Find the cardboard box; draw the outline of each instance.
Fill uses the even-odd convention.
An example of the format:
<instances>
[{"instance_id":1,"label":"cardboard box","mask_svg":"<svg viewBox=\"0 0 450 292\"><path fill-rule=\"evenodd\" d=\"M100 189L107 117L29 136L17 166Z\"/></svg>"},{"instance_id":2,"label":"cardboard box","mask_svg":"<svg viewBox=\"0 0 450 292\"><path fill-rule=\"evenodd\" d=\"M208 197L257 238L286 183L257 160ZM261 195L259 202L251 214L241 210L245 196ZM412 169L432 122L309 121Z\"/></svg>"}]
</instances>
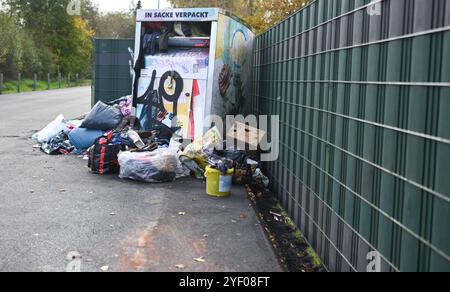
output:
<instances>
[{"instance_id":1,"label":"cardboard box","mask_svg":"<svg viewBox=\"0 0 450 292\"><path fill-rule=\"evenodd\" d=\"M238 141L241 145L245 144L246 150L258 150L261 142L265 136L266 132L262 130L252 127L243 123L236 122L230 129L227 134L227 141L230 142Z\"/></svg>"}]
</instances>

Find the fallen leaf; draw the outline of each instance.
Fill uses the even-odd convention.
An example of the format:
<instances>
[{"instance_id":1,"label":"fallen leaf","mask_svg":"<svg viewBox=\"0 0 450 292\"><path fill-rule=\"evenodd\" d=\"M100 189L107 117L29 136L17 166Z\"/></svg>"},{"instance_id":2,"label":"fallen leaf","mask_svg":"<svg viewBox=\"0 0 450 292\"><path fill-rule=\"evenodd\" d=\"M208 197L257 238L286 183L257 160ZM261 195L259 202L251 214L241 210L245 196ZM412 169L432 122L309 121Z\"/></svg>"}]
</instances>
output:
<instances>
[{"instance_id":1,"label":"fallen leaf","mask_svg":"<svg viewBox=\"0 0 450 292\"><path fill-rule=\"evenodd\" d=\"M182 216L186 215L186 212L179 212L178 215Z\"/></svg>"},{"instance_id":2,"label":"fallen leaf","mask_svg":"<svg viewBox=\"0 0 450 292\"><path fill-rule=\"evenodd\" d=\"M246 219L247 217L247 215L245 214L241 214L240 217L242 219Z\"/></svg>"},{"instance_id":3,"label":"fallen leaf","mask_svg":"<svg viewBox=\"0 0 450 292\"><path fill-rule=\"evenodd\" d=\"M66 190L62 188L63 189L59 189L59 192L66 192Z\"/></svg>"},{"instance_id":4,"label":"fallen leaf","mask_svg":"<svg viewBox=\"0 0 450 292\"><path fill-rule=\"evenodd\" d=\"M205 263L207 261L203 258L205 257L202 257L198 258L194 258L194 261L201 263Z\"/></svg>"},{"instance_id":5,"label":"fallen leaf","mask_svg":"<svg viewBox=\"0 0 450 292\"><path fill-rule=\"evenodd\" d=\"M235 220L231 220L232 223L237 223L237 221Z\"/></svg>"},{"instance_id":6,"label":"fallen leaf","mask_svg":"<svg viewBox=\"0 0 450 292\"><path fill-rule=\"evenodd\" d=\"M101 266L101 271L106 272L109 270L109 266L103 266L102 268Z\"/></svg>"},{"instance_id":7,"label":"fallen leaf","mask_svg":"<svg viewBox=\"0 0 450 292\"><path fill-rule=\"evenodd\" d=\"M203 237L204 238L208 238L210 236L208 234L204 234Z\"/></svg>"},{"instance_id":8,"label":"fallen leaf","mask_svg":"<svg viewBox=\"0 0 450 292\"><path fill-rule=\"evenodd\" d=\"M109 214L112 216L115 216L117 214L113 212Z\"/></svg>"},{"instance_id":9,"label":"fallen leaf","mask_svg":"<svg viewBox=\"0 0 450 292\"><path fill-rule=\"evenodd\" d=\"M186 267L186 266L182 264L179 264L175 266L177 269L185 269Z\"/></svg>"},{"instance_id":10,"label":"fallen leaf","mask_svg":"<svg viewBox=\"0 0 450 292\"><path fill-rule=\"evenodd\" d=\"M30 190L30 193L34 193L35 191L34 190Z\"/></svg>"}]
</instances>

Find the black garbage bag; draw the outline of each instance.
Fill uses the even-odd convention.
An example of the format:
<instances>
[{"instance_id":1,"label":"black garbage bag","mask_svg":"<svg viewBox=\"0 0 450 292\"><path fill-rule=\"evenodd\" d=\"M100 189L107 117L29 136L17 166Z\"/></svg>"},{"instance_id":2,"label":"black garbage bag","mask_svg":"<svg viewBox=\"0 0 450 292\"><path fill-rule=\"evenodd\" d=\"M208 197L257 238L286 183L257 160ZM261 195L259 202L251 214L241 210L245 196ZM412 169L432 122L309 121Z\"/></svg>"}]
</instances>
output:
<instances>
[{"instance_id":1,"label":"black garbage bag","mask_svg":"<svg viewBox=\"0 0 450 292\"><path fill-rule=\"evenodd\" d=\"M109 106L100 101L93 107L93 108L89 114L87 115L82 124L81 127L82 128L92 129L106 131L115 129L123 120L123 116L120 109L112 106Z\"/></svg>"},{"instance_id":2,"label":"black garbage bag","mask_svg":"<svg viewBox=\"0 0 450 292\"><path fill-rule=\"evenodd\" d=\"M69 154L70 153L76 148L70 144L69 139L67 135L64 131L61 131L61 132L47 142L42 144L41 146L41 150L45 153L49 155Z\"/></svg>"}]
</instances>

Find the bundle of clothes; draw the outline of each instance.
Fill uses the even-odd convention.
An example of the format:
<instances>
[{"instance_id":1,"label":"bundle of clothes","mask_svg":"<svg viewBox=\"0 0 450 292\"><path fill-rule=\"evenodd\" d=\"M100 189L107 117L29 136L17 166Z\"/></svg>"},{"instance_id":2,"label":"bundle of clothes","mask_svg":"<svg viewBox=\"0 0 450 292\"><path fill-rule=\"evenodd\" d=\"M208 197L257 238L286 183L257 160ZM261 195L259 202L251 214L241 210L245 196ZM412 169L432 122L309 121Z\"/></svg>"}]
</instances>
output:
<instances>
[{"instance_id":1,"label":"bundle of clothes","mask_svg":"<svg viewBox=\"0 0 450 292\"><path fill-rule=\"evenodd\" d=\"M187 37L206 37L210 34L206 30L201 23L183 22L152 22L145 25L145 33L143 36L142 42L145 55L154 55L160 52L167 52L170 44L169 38L176 36ZM174 41L173 45L177 43Z\"/></svg>"}]
</instances>

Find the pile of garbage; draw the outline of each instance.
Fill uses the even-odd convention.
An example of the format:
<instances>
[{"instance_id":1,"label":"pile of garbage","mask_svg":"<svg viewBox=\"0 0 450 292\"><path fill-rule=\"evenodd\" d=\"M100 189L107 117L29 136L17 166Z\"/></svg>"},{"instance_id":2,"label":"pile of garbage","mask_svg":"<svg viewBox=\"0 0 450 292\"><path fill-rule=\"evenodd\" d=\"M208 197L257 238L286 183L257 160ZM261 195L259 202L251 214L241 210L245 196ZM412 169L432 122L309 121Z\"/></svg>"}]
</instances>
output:
<instances>
[{"instance_id":1,"label":"pile of garbage","mask_svg":"<svg viewBox=\"0 0 450 292\"><path fill-rule=\"evenodd\" d=\"M224 176L232 170L233 176L233 183L242 185L249 184L264 189L268 187L269 181L262 173L257 158L250 155L245 151L234 148L223 150L225 143L219 130L215 126L203 135L189 144L185 145L179 128L170 128L162 124L154 127L152 131L141 130L140 120L132 114L132 96L127 96L107 104L99 101L89 113L76 119L66 120L62 114L31 138L39 143L34 147L39 148L48 155L78 155L87 160L91 172L99 175L118 174L120 178L150 183L158 183L171 182L180 177L192 176L200 180L205 180L205 169L210 168L220 171Z\"/></svg>"}]
</instances>

